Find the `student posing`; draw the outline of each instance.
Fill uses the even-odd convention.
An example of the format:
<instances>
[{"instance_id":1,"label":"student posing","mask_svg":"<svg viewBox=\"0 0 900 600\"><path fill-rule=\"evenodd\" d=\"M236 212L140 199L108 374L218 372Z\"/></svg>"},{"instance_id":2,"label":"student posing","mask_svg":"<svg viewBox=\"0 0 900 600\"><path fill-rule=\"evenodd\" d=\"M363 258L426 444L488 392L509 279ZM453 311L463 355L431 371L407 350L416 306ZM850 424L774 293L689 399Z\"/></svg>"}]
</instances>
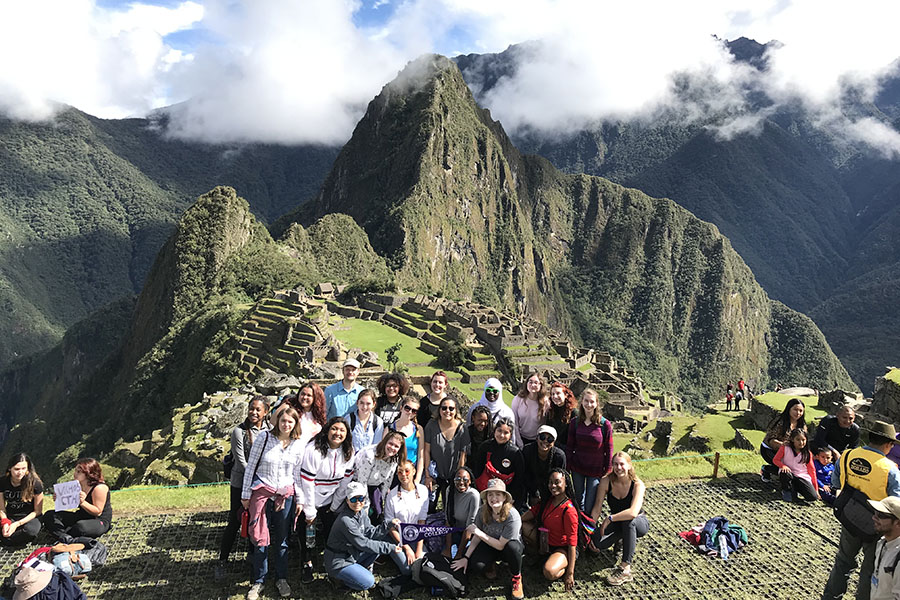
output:
<instances>
[{"instance_id":1,"label":"student posing","mask_svg":"<svg viewBox=\"0 0 900 600\"><path fill-rule=\"evenodd\" d=\"M384 511L385 521L390 522L396 519L402 523L413 523L424 524L428 513L428 507L429 501L427 488L421 484L415 484L413 480L415 468L410 462L404 460L399 465L397 469L398 486L391 490L385 503ZM392 552L391 557L397 565L402 575L410 575L410 567L414 561L424 555L424 538L412 543L404 543L398 529L392 528L389 532L391 536L402 549L398 552Z\"/></svg>"},{"instance_id":2,"label":"student posing","mask_svg":"<svg viewBox=\"0 0 900 600\"><path fill-rule=\"evenodd\" d=\"M610 469L613 447L612 424L602 416L596 391L587 387L581 394L581 404L577 416L570 422L566 450L567 465L573 477L576 497L580 509L586 512L593 508L600 479L608 473Z\"/></svg>"},{"instance_id":3,"label":"student posing","mask_svg":"<svg viewBox=\"0 0 900 600\"><path fill-rule=\"evenodd\" d=\"M45 525L52 536L65 543L69 542L70 537L85 537L98 538L111 528L112 512L109 489L104 480L99 462L92 458L82 458L77 461L72 477L81 485L80 502L78 510L73 513L49 511L44 515Z\"/></svg>"},{"instance_id":4,"label":"student posing","mask_svg":"<svg viewBox=\"0 0 900 600\"><path fill-rule=\"evenodd\" d=\"M0 543L4 546L23 546L33 541L40 531L43 505L43 485L34 468L30 458L25 453L16 453L9 459L5 477L0 478Z\"/></svg>"},{"instance_id":5,"label":"student posing","mask_svg":"<svg viewBox=\"0 0 900 600\"><path fill-rule=\"evenodd\" d=\"M424 442L423 461L427 467L424 473L424 482L430 493L429 513L437 512L438 498L443 498L443 504L446 508L447 498L447 490L450 485L453 475L459 467L466 464L467 457L466 450L470 443L468 431L458 414L456 401L452 398L446 397L441 400L439 409L440 417L429 421L424 430Z\"/></svg>"},{"instance_id":6,"label":"student posing","mask_svg":"<svg viewBox=\"0 0 900 600\"><path fill-rule=\"evenodd\" d=\"M481 445L478 455L471 465L472 469L476 476L475 486L481 491L486 490L490 480L497 479L503 481L504 487L514 500L515 505L525 505L525 462L521 451L511 441L514 429L514 424L512 420L502 416L495 424L493 439Z\"/></svg>"},{"instance_id":7,"label":"student posing","mask_svg":"<svg viewBox=\"0 0 900 600\"><path fill-rule=\"evenodd\" d=\"M547 541L546 560L543 567L543 575L549 582L563 578L566 591L572 592L574 585L574 570L577 554L579 515L574 499L574 491L570 475L563 468L553 468L548 477L548 492L543 500L533 506L522 515L522 534L527 543L540 547L542 530L546 530Z\"/></svg>"},{"instance_id":8,"label":"student posing","mask_svg":"<svg viewBox=\"0 0 900 600\"><path fill-rule=\"evenodd\" d=\"M781 445L773 460L774 465L778 467L783 500L796 502L801 497L807 500L811 501L819 498L816 471L808 445L806 431L796 429L790 433L788 444Z\"/></svg>"},{"instance_id":9,"label":"student posing","mask_svg":"<svg viewBox=\"0 0 900 600\"><path fill-rule=\"evenodd\" d=\"M355 454L353 480L367 485L370 507L380 524L384 501L387 497L399 463L406 460L405 451L405 442L403 434L390 430L378 444L365 447ZM339 490L338 503L343 502L345 490Z\"/></svg>"},{"instance_id":10,"label":"student posing","mask_svg":"<svg viewBox=\"0 0 900 600\"><path fill-rule=\"evenodd\" d=\"M532 372L526 379L518 393L512 400L512 410L514 414L517 433L515 437L517 446L521 449L525 444L534 442L537 437L537 430L544 422L549 402L548 398L549 392L546 382L538 372Z\"/></svg>"}]
</instances>

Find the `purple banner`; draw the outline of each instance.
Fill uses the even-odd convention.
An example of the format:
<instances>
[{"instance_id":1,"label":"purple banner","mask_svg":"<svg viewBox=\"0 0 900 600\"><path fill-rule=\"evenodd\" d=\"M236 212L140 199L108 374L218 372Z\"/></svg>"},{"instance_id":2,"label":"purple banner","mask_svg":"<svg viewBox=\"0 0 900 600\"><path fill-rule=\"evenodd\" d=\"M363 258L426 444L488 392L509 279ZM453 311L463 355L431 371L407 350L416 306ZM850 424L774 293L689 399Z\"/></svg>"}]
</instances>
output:
<instances>
[{"instance_id":1,"label":"purple banner","mask_svg":"<svg viewBox=\"0 0 900 600\"><path fill-rule=\"evenodd\" d=\"M461 532L465 529L447 526L424 525L405 523L400 523L399 528L403 543L411 543L423 539L434 537L440 537L453 532Z\"/></svg>"}]
</instances>

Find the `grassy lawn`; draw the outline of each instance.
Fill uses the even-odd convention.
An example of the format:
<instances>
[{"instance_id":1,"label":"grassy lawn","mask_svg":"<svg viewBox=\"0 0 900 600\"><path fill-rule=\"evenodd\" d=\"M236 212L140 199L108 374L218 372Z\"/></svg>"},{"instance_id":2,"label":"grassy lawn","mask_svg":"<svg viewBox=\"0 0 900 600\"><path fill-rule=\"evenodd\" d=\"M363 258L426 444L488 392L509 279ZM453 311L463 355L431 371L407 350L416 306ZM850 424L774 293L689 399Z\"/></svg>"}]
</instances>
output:
<instances>
[{"instance_id":1,"label":"grassy lawn","mask_svg":"<svg viewBox=\"0 0 900 600\"><path fill-rule=\"evenodd\" d=\"M775 392L769 392L759 396L755 396L756 401L761 402L775 409L780 412L783 411L787 403L794 396L790 396ZM818 401L818 397L800 397L805 406L805 419L807 423L816 421L827 415L827 412L816 407Z\"/></svg>"},{"instance_id":2,"label":"grassy lawn","mask_svg":"<svg viewBox=\"0 0 900 600\"><path fill-rule=\"evenodd\" d=\"M377 322L358 319L345 319L341 325L350 329L334 330L334 335L341 341L353 348L359 348L364 351L373 351L377 353L380 360L384 361L386 356L385 350L398 342L402 345L397 354L400 361L407 364L416 363L429 363L435 358L417 348L420 343L417 339L406 335L395 329Z\"/></svg>"},{"instance_id":3,"label":"grassy lawn","mask_svg":"<svg viewBox=\"0 0 900 600\"><path fill-rule=\"evenodd\" d=\"M885 376L885 378L899 385L900 385L900 368L894 368L889 371Z\"/></svg>"},{"instance_id":4,"label":"grassy lawn","mask_svg":"<svg viewBox=\"0 0 900 600\"><path fill-rule=\"evenodd\" d=\"M710 461L693 453L686 453L667 457L639 460L634 460L635 471L641 479L647 481L712 477L713 467Z\"/></svg>"}]
</instances>

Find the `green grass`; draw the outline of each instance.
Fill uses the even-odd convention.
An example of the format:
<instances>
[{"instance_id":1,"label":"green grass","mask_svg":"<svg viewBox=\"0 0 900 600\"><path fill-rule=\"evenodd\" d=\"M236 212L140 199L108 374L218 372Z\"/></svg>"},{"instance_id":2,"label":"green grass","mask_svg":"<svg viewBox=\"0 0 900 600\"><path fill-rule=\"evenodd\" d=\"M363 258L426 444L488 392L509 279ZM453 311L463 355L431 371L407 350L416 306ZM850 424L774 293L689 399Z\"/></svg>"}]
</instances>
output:
<instances>
[{"instance_id":1,"label":"green grass","mask_svg":"<svg viewBox=\"0 0 900 600\"><path fill-rule=\"evenodd\" d=\"M695 478L702 477L711 477L713 469L712 464L704 458L692 453L676 455L669 457L633 461L637 473L640 478L646 481Z\"/></svg>"},{"instance_id":2,"label":"green grass","mask_svg":"<svg viewBox=\"0 0 900 600\"><path fill-rule=\"evenodd\" d=\"M885 379L889 380L896 384L900 385L900 368L893 368L885 375Z\"/></svg>"},{"instance_id":3,"label":"green grass","mask_svg":"<svg viewBox=\"0 0 900 600\"><path fill-rule=\"evenodd\" d=\"M764 461L758 452L731 450L720 455L719 472L719 476L728 475L732 475L738 473L756 473L762 465ZM708 460L712 461L714 457L710 457Z\"/></svg>"},{"instance_id":4,"label":"green grass","mask_svg":"<svg viewBox=\"0 0 900 600\"><path fill-rule=\"evenodd\" d=\"M752 443L755 448L760 446L764 437L765 437L765 432L759 430L751 429L742 429L741 430L745 437Z\"/></svg>"},{"instance_id":5,"label":"green grass","mask_svg":"<svg viewBox=\"0 0 900 600\"><path fill-rule=\"evenodd\" d=\"M229 503L229 484L224 483L207 485L166 487L136 486L112 491L111 501L116 515L189 510L227 510ZM54 508L53 496L49 493L45 493L43 508L45 512Z\"/></svg>"},{"instance_id":6,"label":"green grass","mask_svg":"<svg viewBox=\"0 0 900 600\"><path fill-rule=\"evenodd\" d=\"M397 354L400 361L404 363L429 363L434 357L418 349L419 341L415 338L408 336L390 327L374 321L355 319L345 319L341 325L350 329L334 330L334 335L341 341L353 348L359 348L364 351L376 351L381 361L385 362L385 349L397 343L402 345Z\"/></svg>"},{"instance_id":7,"label":"green grass","mask_svg":"<svg viewBox=\"0 0 900 600\"><path fill-rule=\"evenodd\" d=\"M794 397L775 392L769 392L759 396L755 396L756 401L761 402L775 409L779 412L783 411L788 401ZM800 397L805 406L805 419L808 424L829 414L827 412L816 407L818 401L818 397Z\"/></svg>"}]
</instances>

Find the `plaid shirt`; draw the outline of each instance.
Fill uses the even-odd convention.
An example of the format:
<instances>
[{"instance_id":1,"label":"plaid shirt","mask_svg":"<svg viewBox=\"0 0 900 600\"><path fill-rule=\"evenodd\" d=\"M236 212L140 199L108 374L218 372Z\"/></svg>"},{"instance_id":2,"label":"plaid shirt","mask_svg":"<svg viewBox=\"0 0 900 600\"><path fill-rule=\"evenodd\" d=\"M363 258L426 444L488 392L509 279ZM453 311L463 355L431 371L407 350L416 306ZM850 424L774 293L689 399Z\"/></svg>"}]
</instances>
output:
<instances>
[{"instance_id":1,"label":"plaid shirt","mask_svg":"<svg viewBox=\"0 0 900 600\"><path fill-rule=\"evenodd\" d=\"M301 484L300 469L305 447L301 440L292 440L285 449L273 433L257 435L252 446L244 475L241 495L241 499L249 499L252 491L254 472L257 479L271 488L278 489L288 486L293 486L294 490L299 490Z\"/></svg>"}]
</instances>

